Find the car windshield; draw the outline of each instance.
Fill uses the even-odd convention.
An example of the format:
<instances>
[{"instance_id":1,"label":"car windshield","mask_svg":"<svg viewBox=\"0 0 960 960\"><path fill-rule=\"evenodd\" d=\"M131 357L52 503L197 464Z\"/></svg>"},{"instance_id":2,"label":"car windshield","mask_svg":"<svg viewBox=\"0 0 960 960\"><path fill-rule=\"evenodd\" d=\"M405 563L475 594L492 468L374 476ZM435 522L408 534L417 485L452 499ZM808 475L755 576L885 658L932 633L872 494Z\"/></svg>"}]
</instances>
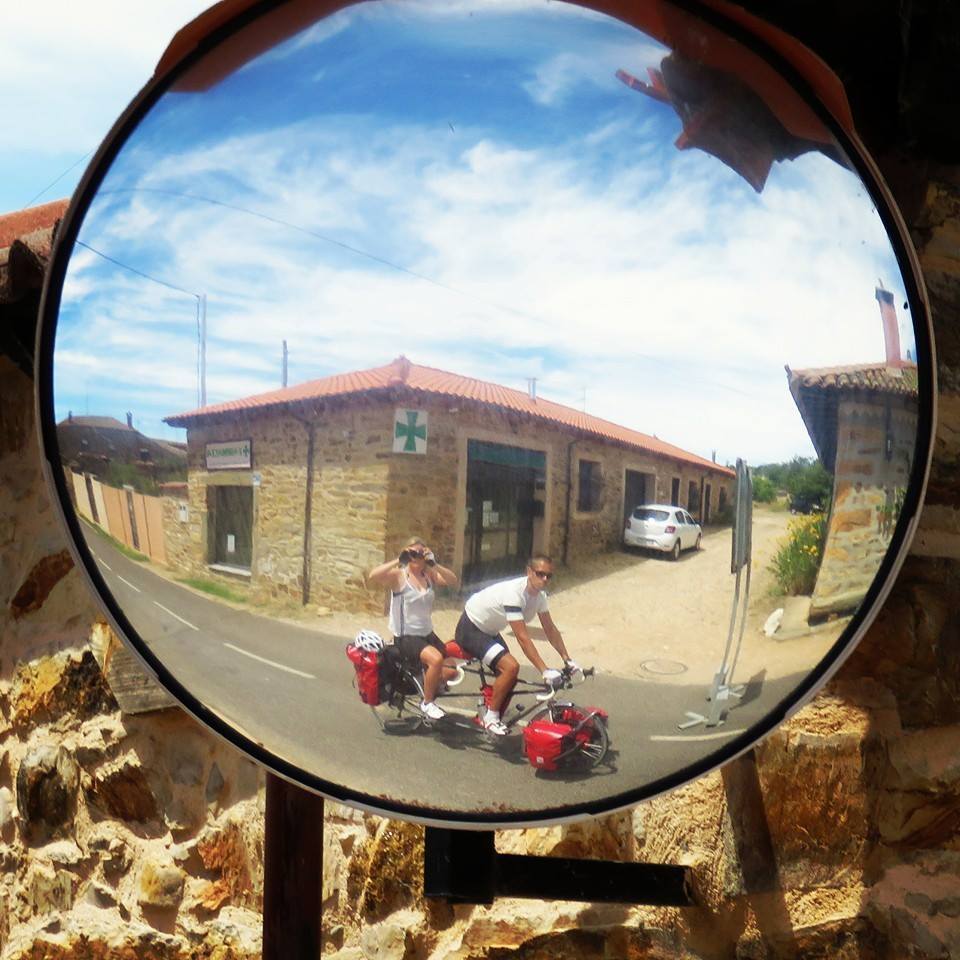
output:
<instances>
[{"instance_id":1,"label":"car windshield","mask_svg":"<svg viewBox=\"0 0 960 960\"><path fill-rule=\"evenodd\" d=\"M635 519L649 521L655 521L662 522L667 520L669 516L669 511L646 508L636 508L633 515Z\"/></svg>"}]
</instances>

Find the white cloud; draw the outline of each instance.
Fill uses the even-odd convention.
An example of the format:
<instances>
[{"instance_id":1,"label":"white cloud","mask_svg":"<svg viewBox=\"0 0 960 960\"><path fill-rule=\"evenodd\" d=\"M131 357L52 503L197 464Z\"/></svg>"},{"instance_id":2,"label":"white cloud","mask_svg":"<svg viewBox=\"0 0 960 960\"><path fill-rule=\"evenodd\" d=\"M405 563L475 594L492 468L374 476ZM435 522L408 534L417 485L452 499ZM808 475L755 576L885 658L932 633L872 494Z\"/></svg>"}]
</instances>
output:
<instances>
[{"instance_id":1,"label":"white cloud","mask_svg":"<svg viewBox=\"0 0 960 960\"><path fill-rule=\"evenodd\" d=\"M784 363L794 368L883 359L883 347L873 285L881 275L902 303L900 283L878 218L849 173L816 154L776 167L759 197L723 165L701 153L651 143L651 126L612 114L543 147L520 146L506 133L460 126L455 140L409 123L344 117L249 133L238 130L218 144L141 157L135 143L106 186L135 185L159 192L112 193L93 209L82 234L87 243L208 299L208 401L216 402L279 387L281 339L291 344L291 382L384 363L403 352L412 360L524 389L526 376L538 376L540 394L579 408L586 391L586 410L720 460L772 460L811 450L787 387ZM196 307L186 299L83 253L73 263L56 369L64 403L92 391L91 358L100 357L104 404L123 396L147 418L183 411L196 404ZM255 211L259 216L194 198L199 196Z\"/></svg>"},{"instance_id":2,"label":"white cloud","mask_svg":"<svg viewBox=\"0 0 960 960\"><path fill-rule=\"evenodd\" d=\"M78 4L64 0L34 0L30 3L5 3L0 38L0 89L6 92L0 133L0 155L6 155L5 163L15 162L16 153L22 151L81 154L97 146L121 112L152 74L157 62L175 32L209 6L208 0L166 0L162 3L131 3L120 0L84 0Z\"/></svg>"}]
</instances>

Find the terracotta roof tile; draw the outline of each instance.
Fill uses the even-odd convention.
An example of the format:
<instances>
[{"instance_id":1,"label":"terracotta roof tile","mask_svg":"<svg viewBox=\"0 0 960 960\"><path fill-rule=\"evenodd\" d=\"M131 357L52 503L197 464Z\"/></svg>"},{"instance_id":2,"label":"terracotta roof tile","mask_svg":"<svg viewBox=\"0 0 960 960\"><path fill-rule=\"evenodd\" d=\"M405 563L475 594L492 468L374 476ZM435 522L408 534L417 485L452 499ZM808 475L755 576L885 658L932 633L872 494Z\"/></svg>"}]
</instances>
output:
<instances>
[{"instance_id":1,"label":"terracotta roof tile","mask_svg":"<svg viewBox=\"0 0 960 960\"><path fill-rule=\"evenodd\" d=\"M485 403L573 429L577 431L698 466L733 475L734 471L661 440L540 397L533 399L525 392L500 385L412 363L402 355L385 366L331 376L298 385L167 417L165 422L183 428L207 418L279 406L395 388L402 388L424 394Z\"/></svg>"},{"instance_id":2,"label":"terracotta roof tile","mask_svg":"<svg viewBox=\"0 0 960 960\"><path fill-rule=\"evenodd\" d=\"M55 223L63 217L69 204L69 199L62 199L41 205L0 215L0 250L9 247L15 240L37 231L51 228Z\"/></svg>"},{"instance_id":3,"label":"terracotta roof tile","mask_svg":"<svg viewBox=\"0 0 960 960\"><path fill-rule=\"evenodd\" d=\"M875 363L795 370L786 367L791 388L795 387L844 390L862 390L915 396L918 391L917 366L906 361L895 367L882 363Z\"/></svg>"}]
</instances>

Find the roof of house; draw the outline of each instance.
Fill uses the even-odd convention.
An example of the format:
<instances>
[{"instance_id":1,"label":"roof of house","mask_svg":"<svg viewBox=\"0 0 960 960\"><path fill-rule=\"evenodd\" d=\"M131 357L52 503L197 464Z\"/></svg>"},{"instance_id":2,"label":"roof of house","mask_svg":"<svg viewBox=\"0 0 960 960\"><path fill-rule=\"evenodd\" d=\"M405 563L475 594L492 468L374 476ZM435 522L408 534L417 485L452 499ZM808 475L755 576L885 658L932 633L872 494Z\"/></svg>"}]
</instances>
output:
<instances>
[{"instance_id":1,"label":"roof of house","mask_svg":"<svg viewBox=\"0 0 960 960\"><path fill-rule=\"evenodd\" d=\"M838 403L842 397L856 395L861 398L881 401L892 396L901 397L906 401L918 397L918 375L916 363L901 361L894 365L882 362L796 370L785 367L789 388L819 457L828 470L832 470L836 456Z\"/></svg>"},{"instance_id":2,"label":"roof of house","mask_svg":"<svg viewBox=\"0 0 960 960\"><path fill-rule=\"evenodd\" d=\"M212 418L310 402L399 389L451 399L474 401L523 414L586 434L733 476L734 471L654 437L540 397L533 398L523 391L413 363L401 355L385 366L326 377L290 387L202 408L165 418L165 422L178 427L188 427Z\"/></svg>"},{"instance_id":3,"label":"roof of house","mask_svg":"<svg viewBox=\"0 0 960 960\"><path fill-rule=\"evenodd\" d=\"M71 416L57 424L58 428L69 427L84 427L100 429L110 429L136 432L133 427L110 416Z\"/></svg>"},{"instance_id":4,"label":"roof of house","mask_svg":"<svg viewBox=\"0 0 960 960\"><path fill-rule=\"evenodd\" d=\"M69 199L62 199L37 206L0 215L0 250L9 247L15 240L40 230L47 230L53 227L55 223L63 217L69 204Z\"/></svg>"},{"instance_id":5,"label":"roof of house","mask_svg":"<svg viewBox=\"0 0 960 960\"><path fill-rule=\"evenodd\" d=\"M786 367L791 390L797 387L824 389L870 391L915 396L918 390L917 365L904 361L894 367L883 362L796 370Z\"/></svg>"}]
</instances>

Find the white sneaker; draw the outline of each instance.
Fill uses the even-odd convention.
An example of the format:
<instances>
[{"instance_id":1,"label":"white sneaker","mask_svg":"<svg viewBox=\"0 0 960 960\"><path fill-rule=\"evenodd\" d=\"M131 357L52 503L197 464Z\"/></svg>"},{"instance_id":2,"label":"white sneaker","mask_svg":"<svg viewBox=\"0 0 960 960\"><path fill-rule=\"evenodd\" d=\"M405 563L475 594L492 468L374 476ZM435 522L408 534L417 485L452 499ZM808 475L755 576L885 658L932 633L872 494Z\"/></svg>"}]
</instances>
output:
<instances>
[{"instance_id":1,"label":"white sneaker","mask_svg":"<svg viewBox=\"0 0 960 960\"><path fill-rule=\"evenodd\" d=\"M507 726L498 718L489 719L485 718L483 724L485 731L496 736L505 736L509 733Z\"/></svg>"},{"instance_id":2,"label":"white sneaker","mask_svg":"<svg viewBox=\"0 0 960 960\"><path fill-rule=\"evenodd\" d=\"M427 719L436 721L442 719L446 716L445 711L434 702L421 702L420 707L421 712Z\"/></svg>"}]
</instances>

